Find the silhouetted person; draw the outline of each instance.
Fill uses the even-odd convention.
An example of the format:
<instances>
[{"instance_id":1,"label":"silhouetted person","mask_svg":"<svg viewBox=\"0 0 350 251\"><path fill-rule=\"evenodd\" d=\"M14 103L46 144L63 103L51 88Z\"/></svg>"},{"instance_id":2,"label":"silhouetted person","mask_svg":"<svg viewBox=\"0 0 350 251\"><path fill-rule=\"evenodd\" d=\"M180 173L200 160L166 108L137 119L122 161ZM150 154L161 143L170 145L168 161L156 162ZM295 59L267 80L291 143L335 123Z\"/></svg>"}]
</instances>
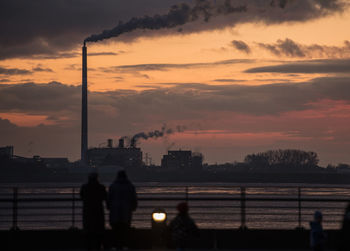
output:
<instances>
[{"instance_id":1,"label":"silhouetted person","mask_svg":"<svg viewBox=\"0 0 350 251\"><path fill-rule=\"evenodd\" d=\"M349 203L346 208L345 211L341 229L339 235L339 250L342 251L349 251L350 249L350 203Z\"/></svg>"},{"instance_id":2,"label":"silhouetted person","mask_svg":"<svg viewBox=\"0 0 350 251\"><path fill-rule=\"evenodd\" d=\"M322 251L325 249L326 239L326 235L324 231L323 232L322 222L323 216L321 212L320 211L316 211L314 214L314 221L311 221L310 224L311 229L310 234L310 244L314 251Z\"/></svg>"},{"instance_id":3,"label":"silhouetted person","mask_svg":"<svg viewBox=\"0 0 350 251\"><path fill-rule=\"evenodd\" d=\"M125 171L119 171L116 180L111 184L109 188L108 201L108 205L110 212L110 224L115 235L115 245L117 249L121 249L122 247L126 246L130 229L132 217L132 212L136 210L137 206L137 197L135 188L132 183L128 179Z\"/></svg>"},{"instance_id":4,"label":"silhouetted person","mask_svg":"<svg viewBox=\"0 0 350 251\"><path fill-rule=\"evenodd\" d=\"M171 232L172 239L177 249L177 250L181 251L185 249L188 245L189 242L193 237L198 235L199 231L193 219L189 216L188 212L189 210L188 205L186 202L182 202L177 205L178 214L177 215L171 222L169 227Z\"/></svg>"},{"instance_id":5,"label":"silhouetted person","mask_svg":"<svg viewBox=\"0 0 350 251\"><path fill-rule=\"evenodd\" d=\"M98 173L90 173L88 179L88 183L84 184L81 188L80 193L83 203L83 228L86 234L87 242L87 247L89 250L94 249L100 249L102 245L104 235L105 225L104 210L103 201L106 201L107 197L106 189L104 185L100 184L98 180Z\"/></svg>"}]
</instances>

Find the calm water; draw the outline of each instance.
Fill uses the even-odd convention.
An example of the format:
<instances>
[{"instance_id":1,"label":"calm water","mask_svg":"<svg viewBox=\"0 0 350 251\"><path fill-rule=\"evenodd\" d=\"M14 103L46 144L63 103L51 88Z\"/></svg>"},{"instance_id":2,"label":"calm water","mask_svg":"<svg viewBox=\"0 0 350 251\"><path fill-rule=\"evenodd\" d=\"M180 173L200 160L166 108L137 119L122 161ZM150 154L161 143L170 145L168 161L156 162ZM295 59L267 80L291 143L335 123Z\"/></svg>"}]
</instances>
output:
<instances>
[{"instance_id":1,"label":"calm water","mask_svg":"<svg viewBox=\"0 0 350 251\"><path fill-rule=\"evenodd\" d=\"M346 200L350 199L350 186L291 184L247 184L204 183L199 184L173 183L169 184L161 183L136 183L137 192L140 199L138 208L133 217L133 226L137 228L149 228L151 213L156 208L163 208L168 214L168 222L176 215L175 207L178 202L188 199L190 207L190 214L201 228L238 228L241 223L241 203L239 199L241 195L241 186L246 187L246 198L258 198L283 199L274 201L246 201L246 220L248 228L289 229L298 227L298 201L284 201L284 199L298 199L298 187L301 187L301 199L335 199ZM73 226L81 228L81 202L76 200L72 209L72 201L56 201L18 202L18 228L23 229L65 229ZM0 198L13 198L13 187L18 187L18 198L36 198L79 198L79 184L1 184L0 191ZM301 220L302 227L308 228L308 224L315 210L321 210L324 215L324 228L329 229L336 229L340 227L342 217L346 202L314 201L302 201ZM0 202L0 229L9 229L12 225L12 202ZM106 209L106 227L108 227L108 213ZM165 198L174 198L170 201L161 200ZM154 198L160 199L155 202ZM221 200L211 200L213 198Z\"/></svg>"}]
</instances>

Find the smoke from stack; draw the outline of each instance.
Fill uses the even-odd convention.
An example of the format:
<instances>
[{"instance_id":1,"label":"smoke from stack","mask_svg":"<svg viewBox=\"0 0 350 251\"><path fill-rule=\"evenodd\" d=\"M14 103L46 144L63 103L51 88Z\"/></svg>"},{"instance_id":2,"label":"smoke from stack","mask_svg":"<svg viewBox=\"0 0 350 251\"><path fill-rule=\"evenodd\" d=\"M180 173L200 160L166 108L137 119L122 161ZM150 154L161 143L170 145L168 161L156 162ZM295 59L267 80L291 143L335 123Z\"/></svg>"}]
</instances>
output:
<instances>
[{"instance_id":1,"label":"smoke from stack","mask_svg":"<svg viewBox=\"0 0 350 251\"><path fill-rule=\"evenodd\" d=\"M176 129L168 128L164 125L160 130L156 130L148 132L142 132L138 133L131 137L125 136L121 137L120 140L126 140L130 142L130 147L136 147L137 144L140 139L142 139L146 140L151 138L156 139L168 135L172 134L176 132L182 132L186 129L185 126L176 126Z\"/></svg>"},{"instance_id":2,"label":"smoke from stack","mask_svg":"<svg viewBox=\"0 0 350 251\"><path fill-rule=\"evenodd\" d=\"M85 42L95 42L113 37L117 37L124 33L130 32L137 29L144 29L157 30L167 28L172 28L183 25L187 23L196 21L201 19L207 22L211 17L219 15L226 15L237 12L244 12L248 10L245 5L232 6L230 0L226 0L220 4L207 0L197 0L192 8L189 4L184 3L172 6L167 14L162 15L146 16L139 18L131 18L128 22L124 23L120 21L118 25L112 29L103 31L102 33L93 35L85 39Z\"/></svg>"},{"instance_id":3,"label":"smoke from stack","mask_svg":"<svg viewBox=\"0 0 350 251\"><path fill-rule=\"evenodd\" d=\"M83 42L95 42L119 36L125 33L134 31L138 29L142 30L147 29L151 30L168 29L184 25L191 22L200 21L208 22L212 17L232 15L229 21L222 25L223 28L226 25L232 26L236 24L252 21L263 21L269 23L279 23L287 21L301 21L328 15L333 12L338 11L342 11L345 7L345 0L305 0L301 1L293 0L195 0L193 5L185 3L174 5L171 7L167 14L141 17L135 17L126 22L119 21L118 25L111 29L105 30L99 34L92 35L86 38ZM182 32L182 29L177 30ZM237 14L242 13L242 15Z\"/></svg>"}]
</instances>

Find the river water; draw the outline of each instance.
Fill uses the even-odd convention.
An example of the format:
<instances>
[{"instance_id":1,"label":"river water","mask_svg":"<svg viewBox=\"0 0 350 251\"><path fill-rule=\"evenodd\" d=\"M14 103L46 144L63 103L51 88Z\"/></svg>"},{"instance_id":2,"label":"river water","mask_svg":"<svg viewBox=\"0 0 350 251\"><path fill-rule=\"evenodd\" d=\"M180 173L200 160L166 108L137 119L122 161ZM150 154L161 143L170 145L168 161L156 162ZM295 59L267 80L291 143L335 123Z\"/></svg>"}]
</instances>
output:
<instances>
[{"instance_id":1,"label":"river water","mask_svg":"<svg viewBox=\"0 0 350 251\"><path fill-rule=\"evenodd\" d=\"M246 227L253 229L292 229L299 226L298 220L300 219L300 226L307 228L315 210L320 210L324 215L324 229L336 229L340 228L345 206L350 198L350 186L329 185L289 184L249 184L227 183L200 183L196 184L182 183L136 183L139 202L138 208L134 214L132 225L136 228L151 228L151 213L156 208L161 208L167 212L169 222L176 214L176 204L187 199L190 207L190 214L200 228L212 228L221 229L238 228L241 224L241 203L242 187L244 187L246 199L245 207ZM14 188L18 189L18 199L34 199L37 201L19 201L17 207L17 226L21 229L66 229L73 226L81 229L81 202L79 198L79 190L80 184L64 183L28 184L0 184L0 229L10 229L13 225L13 205L12 201L7 202L4 200L13 198ZM47 198L69 199L69 201L48 201ZM301 209L299 219L299 205L297 199L299 195L303 200L300 205ZM106 227L109 228L108 221L108 212L106 209ZM248 199L258 199L252 201Z\"/></svg>"}]
</instances>

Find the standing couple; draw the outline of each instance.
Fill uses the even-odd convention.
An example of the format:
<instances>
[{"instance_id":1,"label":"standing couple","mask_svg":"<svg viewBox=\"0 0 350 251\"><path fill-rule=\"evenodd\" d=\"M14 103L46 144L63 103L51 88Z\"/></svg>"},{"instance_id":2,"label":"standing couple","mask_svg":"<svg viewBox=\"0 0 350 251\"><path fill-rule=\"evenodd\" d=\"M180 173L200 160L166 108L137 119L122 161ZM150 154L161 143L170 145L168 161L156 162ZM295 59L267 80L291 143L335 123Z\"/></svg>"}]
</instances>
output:
<instances>
[{"instance_id":1,"label":"standing couple","mask_svg":"<svg viewBox=\"0 0 350 251\"><path fill-rule=\"evenodd\" d=\"M91 173L89 176L88 182L81 187L80 193L83 203L83 227L86 233L87 241L87 247L89 250L94 249L100 249L103 243L105 226L103 201L105 201L110 213L109 222L114 233L115 246L118 250L127 245L128 234L132 218L132 212L136 210L137 206L137 197L135 188L128 178L125 171L119 171L117 174L116 180L111 184L107 194L105 186L99 183L97 173Z\"/></svg>"}]
</instances>

